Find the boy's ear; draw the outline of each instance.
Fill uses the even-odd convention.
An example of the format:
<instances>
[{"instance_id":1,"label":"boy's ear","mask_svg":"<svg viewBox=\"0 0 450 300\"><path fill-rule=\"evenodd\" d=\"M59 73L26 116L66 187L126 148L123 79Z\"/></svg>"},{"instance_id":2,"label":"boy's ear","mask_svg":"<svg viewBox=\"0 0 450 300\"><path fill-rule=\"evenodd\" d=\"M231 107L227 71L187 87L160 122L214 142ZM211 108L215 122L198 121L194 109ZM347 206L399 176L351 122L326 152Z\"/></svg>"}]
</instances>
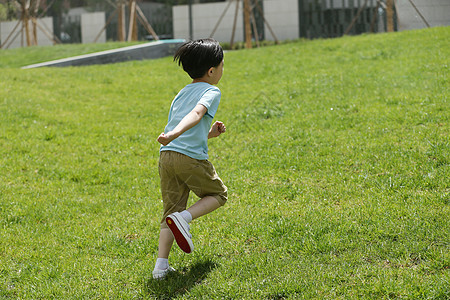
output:
<instances>
[{"instance_id":1,"label":"boy's ear","mask_svg":"<svg viewBox=\"0 0 450 300\"><path fill-rule=\"evenodd\" d=\"M214 67L211 67L208 71L208 75L212 76L214 72Z\"/></svg>"}]
</instances>

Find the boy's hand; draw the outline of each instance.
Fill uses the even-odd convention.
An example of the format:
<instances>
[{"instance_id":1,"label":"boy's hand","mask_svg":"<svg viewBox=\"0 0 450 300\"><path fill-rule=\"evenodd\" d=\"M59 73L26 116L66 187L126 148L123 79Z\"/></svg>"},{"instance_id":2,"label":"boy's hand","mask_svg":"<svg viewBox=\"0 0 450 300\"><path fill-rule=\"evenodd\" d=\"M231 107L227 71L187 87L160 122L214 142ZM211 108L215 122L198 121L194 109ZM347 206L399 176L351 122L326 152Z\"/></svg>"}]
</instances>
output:
<instances>
[{"instance_id":1,"label":"boy's hand","mask_svg":"<svg viewBox=\"0 0 450 300\"><path fill-rule=\"evenodd\" d=\"M219 121L216 121L212 126L210 130L208 135L208 139L211 138L217 137L223 133L227 132L226 131L226 127L223 122Z\"/></svg>"},{"instance_id":2,"label":"boy's hand","mask_svg":"<svg viewBox=\"0 0 450 300\"><path fill-rule=\"evenodd\" d=\"M174 138L174 137L168 134L162 133L161 133L159 137L157 139L158 142L165 146L169 144Z\"/></svg>"}]
</instances>

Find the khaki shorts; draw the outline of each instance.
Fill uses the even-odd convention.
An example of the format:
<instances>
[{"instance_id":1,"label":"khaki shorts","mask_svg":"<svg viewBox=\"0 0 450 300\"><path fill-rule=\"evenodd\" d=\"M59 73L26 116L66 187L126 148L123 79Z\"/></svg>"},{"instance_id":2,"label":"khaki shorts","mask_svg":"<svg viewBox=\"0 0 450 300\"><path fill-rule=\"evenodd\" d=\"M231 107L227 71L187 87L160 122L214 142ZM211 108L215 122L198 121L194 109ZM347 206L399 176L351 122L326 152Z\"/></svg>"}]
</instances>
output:
<instances>
[{"instance_id":1,"label":"khaki shorts","mask_svg":"<svg viewBox=\"0 0 450 300\"><path fill-rule=\"evenodd\" d=\"M227 188L217 174L213 165L207 160L198 160L177 152L169 151L162 151L160 154L159 167L159 171L161 182L161 190L164 210L161 222L161 228L167 228L165 218L170 214L176 212L180 212L186 209L190 191L193 191L198 197L202 198L206 196L214 196L222 206L227 202Z\"/></svg>"}]
</instances>

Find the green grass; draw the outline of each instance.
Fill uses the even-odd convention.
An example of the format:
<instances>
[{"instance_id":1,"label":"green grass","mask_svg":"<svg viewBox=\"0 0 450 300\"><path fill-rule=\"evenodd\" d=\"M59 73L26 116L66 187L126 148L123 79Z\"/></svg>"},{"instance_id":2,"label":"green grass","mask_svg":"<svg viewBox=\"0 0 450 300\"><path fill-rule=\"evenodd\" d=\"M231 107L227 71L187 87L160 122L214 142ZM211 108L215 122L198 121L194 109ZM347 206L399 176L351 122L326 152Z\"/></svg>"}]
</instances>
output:
<instances>
[{"instance_id":1,"label":"green grass","mask_svg":"<svg viewBox=\"0 0 450 300\"><path fill-rule=\"evenodd\" d=\"M141 42L133 42L129 43L121 42L107 42L109 43L95 44L87 44L57 45L49 47L28 47L22 48L1 50L0 55L1 58L0 63L0 68L14 68L26 66L31 64L35 64L47 61L65 58L73 56L91 53L139 44Z\"/></svg>"},{"instance_id":2,"label":"green grass","mask_svg":"<svg viewBox=\"0 0 450 300\"><path fill-rule=\"evenodd\" d=\"M183 254L175 245L170 262L178 270L164 281L152 281L151 274L156 256L159 221L162 208L157 167L158 145L155 139L164 128L171 99L190 80L170 58L157 60L75 68L49 68L21 70L17 66L60 57L61 52L77 52L68 48L23 49L19 52L0 51L0 228L0 298L65 299L95 298L276 299L449 299L449 214L449 98L450 27L414 31L305 42L226 53L224 77L220 83L222 102L216 117L227 125L227 134L210 141L210 158L229 189L229 201L224 208L191 223L196 251L190 255Z\"/></svg>"}]
</instances>

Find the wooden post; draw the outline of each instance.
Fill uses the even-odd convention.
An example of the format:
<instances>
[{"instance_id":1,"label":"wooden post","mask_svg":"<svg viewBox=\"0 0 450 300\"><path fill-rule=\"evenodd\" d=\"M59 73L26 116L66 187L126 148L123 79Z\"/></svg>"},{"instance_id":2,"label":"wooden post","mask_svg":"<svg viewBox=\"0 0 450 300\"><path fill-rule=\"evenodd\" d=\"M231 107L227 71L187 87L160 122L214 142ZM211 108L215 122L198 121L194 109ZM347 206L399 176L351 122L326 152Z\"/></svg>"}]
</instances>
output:
<instances>
[{"instance_id":1,"label":"wooden post","mask_svg":"<svg viewBox=\"0 0 450 300\"><path fill-rule=\"evenodd\" d=\"M409 1L416 11L421 18L428 28L430 27L430 25L425 18L418 9L416 5L414 4L412 0L409 0Z\"/></svg>"},{"instance_id":2,"label":"wooden post","mask_svg":"<svg viewBox=\"0 0 450 300\"><path fill-rule=\"evenodd\" d=\"M47 29L41 26L40 25L37 21L36 19L36 26L46 35L49 40L50 40L55 44L59 43L58 42L55 38L55 36L50 33ZM45 23L43 23L44 25L45 27Z\"/></svg>"},{"instance_id":3,"label":"wooden post","mask_svg":"<svg viewBox=\"0 0 450 300\"><path fill-rule=\"evenodd\" d=\"M32 45L36 45L35 46L38 44L37 41L37 19L33 16L31 17L32 29Z\"/></svg>"},{"instance_id":4,"label":"wooden post","mask_svg":"<svg viewBox=\"0 0 450 300\"><path fill-rule=\"evenodd\" d=\"M251 37L252 37L250 21L250 11L251 9L250 4L250 0L244 0L244 14L245 34L246 49L252 48Z\"/></svg>"},{"instance_id":5,"label":"wooden post","mask_svg":"<svg viewBox=\"0 0 450 300\"><path fill-rule=\"evenodd\" d=\"M375 27L377 19L378 11L380 7L380 3L381 2L377 1L377 5L375 9L374 11L373 9L373 13L370 27L370 32L374 33L375 31Z\"/></svg>"},{"instance_id":6,"label":"wooden post","mask_svg":"<svg viewBox=\"0 0 450 300\"><path fill-rule=\"evenodd\" d=\"M153 37L157 42L159 39L158 35L156 33L152 27L142 11L138 5L136 5L136 10L138 14L138 18L146 29Z\"/></svg>"},{"instance_id":7,"label":"wooden post","mask_svg":"<svg viewBox=\"0 0 450 300\"><path fill-rule=\"evenodd\" d=\"M230 42L230 48L233 49L235 33L236 29L237 18L238 16L240 0L236 0L236 6L234 20L233 25L232 34Z\"/></svg>"},{"instance_id":8,"label":"wooden post","mask_svg":"<svg viewBox=\"0 0 450 300\"><path fill-rule=\"evenodd\" d=\"M228 4L225 9L222 13L218 20L218 21L215 26L209 37L212 38L221 22L231 4L232 4L233 1L232 0L228 2Z\"/></svg>"},{"instance_id":9,"label":"wooden post","mask_svg":"<svg viewBox=\"0 0 450 300\"><path fill-rule=\"evenodd\" d=\"M52 36L50 38L54 43L55 44L61 44L61 41L53 34L51 29L43 22L41 27L37 21L37 26L41 28L41 32L42 30L48 37L48 35Z\"/></svg>"},{"instance_id":10,"label":"wooden post","mask_svg":"<svg viewBox=\"0 0 450 300\"><path fill-rule=\"evenodd\" d=\"M35 0L34 3L34 9L32 18L33 24L33 28L34 44L36 45L38 44L37 35L37 19L38 11L40 3L40 0Z\"/></svg>"},{"instance_id":11,"label":"wooden post","mask_svg":"<svg viewBox=\"0 0 450 300\"><path fill-rule=\"evenodd\" d=\"M122 42L125 41L126 30L125 25L125 5L123 0L119 0L118 7L118 40Z\"/></svg>"},{"instance_id":12,"label":"wooden post","mask_svg":"<svg viewBox=\"0 0 450 300\"><path fill-rule=\"evenodd\" d=\"M105 30L106 28L110 23L115 15L118 11L118 10L117 6L116 8L112 14L110 15L105 24L101 30L97 35L95 39L94 38L94 43L97 43L98 40L101 35Z\"/></svg>"},{"instance_id":13,"label":"wooden post","mask_svg":"<svg viewBox=\"0 0 450 300\"><path fill-rule=\"evenodd\" d=\"M344 35L347 35L350 31L365 8L367 4L368 0L365 0L365 1L362 7L359 8L357 13L353 19L351 23L346 30L345 29Z\"/></svg>"},{"instance_id":14,"label":"wooden post","mask_svg":"<svg viewBox=\"0 0 450 300\"><path fill-rule=\"evenodd\" d=\"M251 23L252 25L255 38L256 45L259 49L260 44L259 46L259 40L257 28L256 21L253 13L252 11L250 15L251 19Z\"/></svg>"},{"instance_id":15,"label":"wooden post","mask_svg":"<svg viewBox=\"0 0 450 300\"><path fill-rule=\"evenodd\" d=\"M137 41L138 39L138 28L137 19L138 19L135 11L133 26L132 35L132 39L133 41Z\"/></svg>"},{"instance_id":16,"label":"wooden post","mask_svg":"<svg viewBox=\"0 0 450 300\"><path fill-rule=\"evenodd\" d=\"M27 46L31 46L32 44L30 33L29 22L30 19L29 14L29 4L27 0L22 0L20 3L21 12L22 16L21 17L23 25L23 30L25 31L25 35L27 44Z\"/></svg>"},{"instance_id":17,"label":"wooden post","mask_svg":"<svg viewBox=\"0 0 450 300\"><path fill-rule=\"evenodd\" d=\"M265 24L269 30L272 36L273 37L276 44L279 44L279 42L276 36L271 27L267 21L264 16L264 13L258 1L256 3L257 10L258 9L263 20Z\"/></svg>"},{"instance_id":18,"label":"wooden post","mask_svg":"<svg viewBox=\"0 0 450 300\"><path fill-rule=\"evenodd\" d=\"M20 20L19 23L20 24L22 25L21 29L17 31L15 35L13 37L11 41L7 44L6 45L6 41L2 46L2 48L7 49L11 46L11 45L16 39L20 34L21 36L21 45L23 48L23 24Z\"/></svg>"},{"instance_id":19,"label":"wooden post","mask_svg":"<svg viewBox=\"0 0 450 300\"><path fill-rule=\"evenodd\" d=\"M129 4L130 10L129 21L128 36L127 40L128 42L137 40L137 36L136 38L137 33L135 29L136 29L136 1L134 0L130 0L130 6Z\"/></svg>"},{"instance_id":20,"label":"wooden post","mask_svg":"<svg viewBox=\"0 0 450 300\"><path fill-rule=\"evenodd\" d=\"M18 27L21 23L20 19L16 24L12 31L10 33L3 42L0 46L0 48L4 48L6 45L8 41L14 33ZM13 39L12 41L14 41L17 36L17 33L16 35Z\"/></svg>"},{"instance_id":21,"label":"wooden post","mask_svg":"<svg viewBox=\"0 0 450 300\"><path fill-rule=\"evenodd\" d=\"M386 3L386 8L387 26L387 32L393 32L394 30L394 15L393 4L393 0L387 0Z\"/></svg>"}]
</instances>

